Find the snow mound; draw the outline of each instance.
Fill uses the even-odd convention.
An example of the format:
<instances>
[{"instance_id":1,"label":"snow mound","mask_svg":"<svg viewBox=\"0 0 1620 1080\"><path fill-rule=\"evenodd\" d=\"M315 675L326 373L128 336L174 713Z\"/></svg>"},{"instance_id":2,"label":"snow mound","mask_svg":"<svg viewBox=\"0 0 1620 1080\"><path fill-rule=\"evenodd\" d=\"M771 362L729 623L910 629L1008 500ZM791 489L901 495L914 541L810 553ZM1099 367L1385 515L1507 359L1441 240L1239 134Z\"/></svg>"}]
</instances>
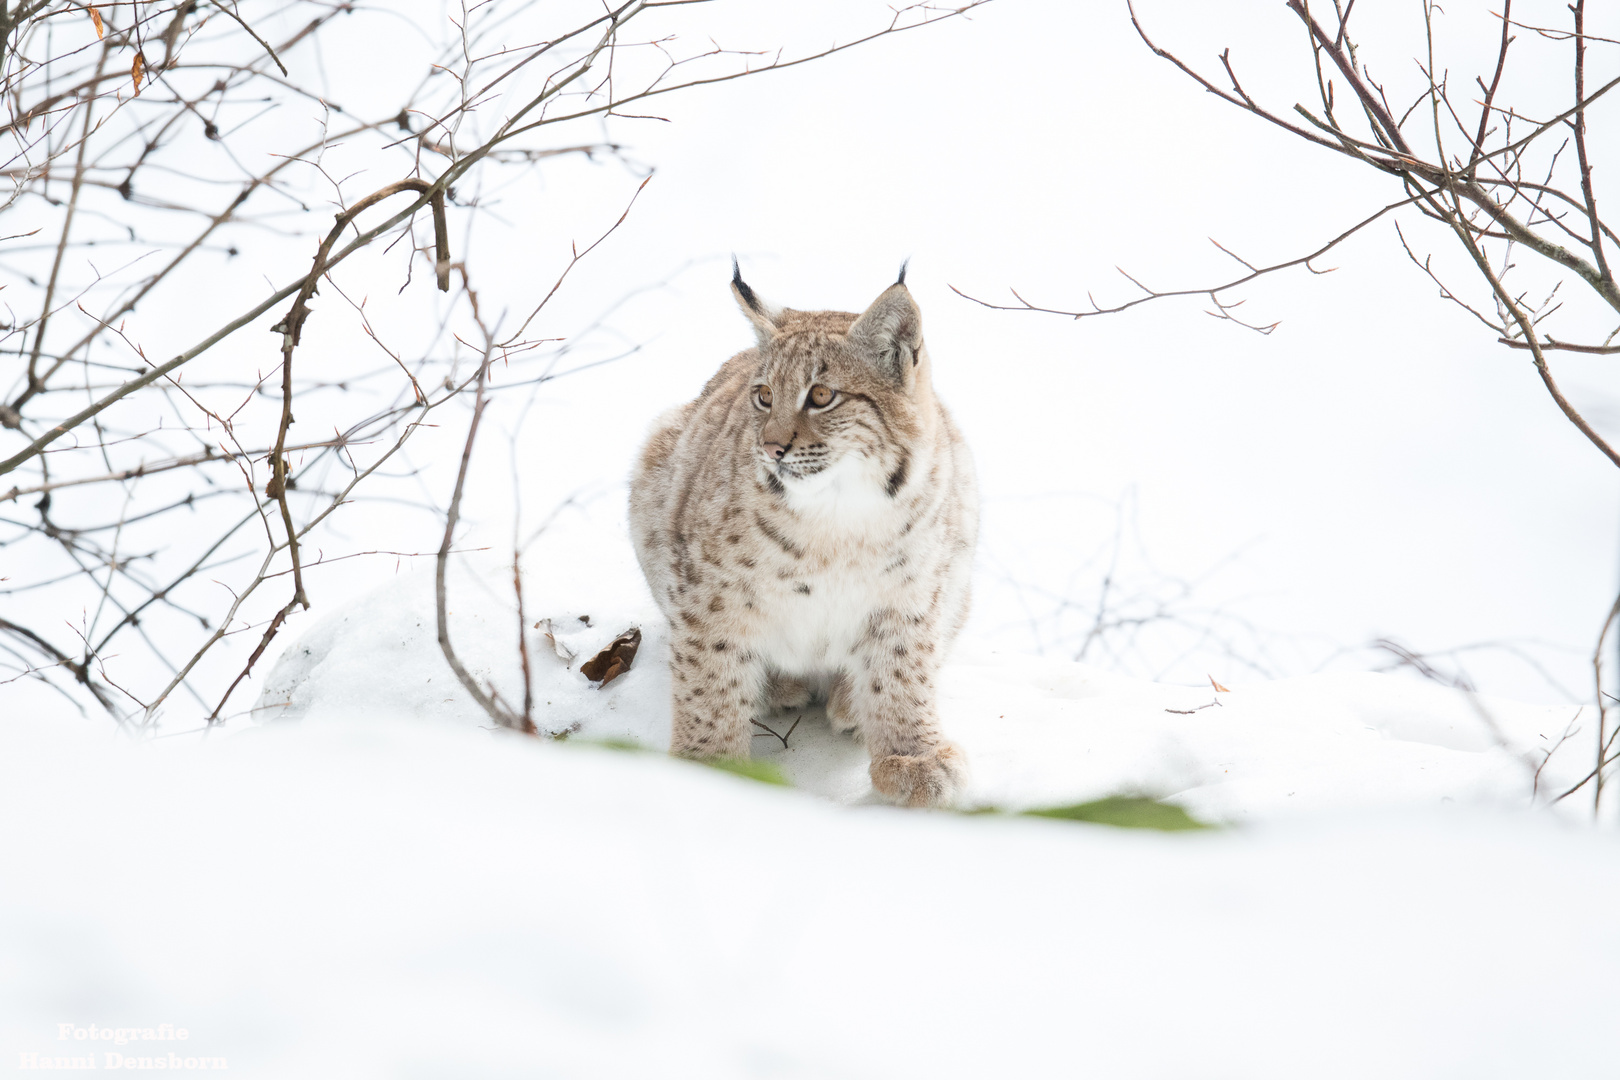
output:
<instances>
[{"instance_id":1,"label":"snow mound","mask_svg":"<svg viewBox=\"0 0 1620 1080\"><path fill-rule=\"evenodd\" d=\"M1207 821L1236 822L1348 808L1467 804L1521 807L1542 804L1583 777L1591 755L1576 709L1486 698L1403 677L1363 673L1325 674L1218 690L1133 680L1064 660L996 654L965 643L941 674L943 728L967 751L973 772L965 803L1020 808L1079 802L1125 792L1167 798ZM668 628L646 590L624 530L579 517L556 525L528 561L526 623L540 729L578 739L630 741L652 749L667 749L669 734ZM313 625L273 666L253 714L262 720L299 719L308 724L412 717L486 728L490 721L455 680L436 642L431 574L410 575ZM772 759L795 786L845 804L874 801L862 746L831 731L819 707L768 717L754 739L754 756ZM465 665L510 702L522 701L522 681L507 570L480 575L461 570L449 582L452 639ZM631 626L644 634L631 672L598 689L578 666Z\"/></svg>"},{"instance_id":2,"label":"snow mound","mask_svg":"<svg viewBox=\"0 0 1620 1080\"><path fill-rule=\"evenodd\" d=\"M1611 837L1534 815L1459 809L1305 819L1235 830L1168 834L1021 818L846 807L661 756L534 740L396 718L389 722L274 724L198 744L81 745L21 722L0 729L0 1052L8 1055L169 1052L224 1057L232 1075L251 1078L554 1077L590 1080L877 1077L1385 1078L1591 1076L1611 1067L1619 940L1620 851ZM60 1025L172 1026L188 1030L185 1044L98 1044L59 1037Z\"/></svg>"},{"instance_id":3,"label":"snow mound","mask_svg":"<svg viewBox=\"0 0 1620 1080\"><path fill-rule=\"evenodd\" d=\"M1329 675L1218 690L1128 680L1074 663L962 649L942 677L944 724L974 760L970 801L1015 809L1131 792L1166 796L1205 819L1250 825L1170 834L1033 818L840 806L872 800L861 746L832 732L816 710L771 718L755 743L801 790L769 786L659 754L616 751L589 740L628 739L658 750L668 736L667 640L620 534L584 527L551 535L524 592L541 723L565 741L497 734L454 680L437 647L430 578L408 578L314 624L276 663L255 710L263 723L197 740L123 741L17 717L0 734L0 1052L13 1060L222 1059L235 1076L363 1079L404 1077L731 1078L1239 1077L1262 1080L1594 1075L1612 1065L1620 942L1620 851L1611 835L1528 809L1581 774L1586 746L1562 740L1573 710L1475 698L1428 684L1374 675ZM517 622L497 575L456 574L451 581L452 636L467 666L518 701ZM629 625L643 629L642 652L629 673L599 689L580 676L577 663ZM187 1029L186 1043L83 1041L93 1026Z\"/></svg>"}]
</instances>

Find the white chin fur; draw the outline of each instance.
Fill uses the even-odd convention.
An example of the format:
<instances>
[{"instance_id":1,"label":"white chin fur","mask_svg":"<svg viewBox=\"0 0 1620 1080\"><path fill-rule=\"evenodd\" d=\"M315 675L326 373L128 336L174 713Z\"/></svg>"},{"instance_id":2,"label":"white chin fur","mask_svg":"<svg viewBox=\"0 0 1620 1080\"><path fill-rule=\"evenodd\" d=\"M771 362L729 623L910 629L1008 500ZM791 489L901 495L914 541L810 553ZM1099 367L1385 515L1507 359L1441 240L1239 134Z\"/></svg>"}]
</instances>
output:
<instances>
[{"instance_id":1,"label":"white chin fur","mask_svg":"<svg viewBox=\"0 0 1620 1080\"><path fill-rule=\"evenodd\" d=\"M781 477L789 505L799 514L818 519L825 526L859 527L896 512L896 502L886 491L887 478L880 463L860 455L847 454L830 466L810 476L800 477Z\"/></svg>"}]
</instances>

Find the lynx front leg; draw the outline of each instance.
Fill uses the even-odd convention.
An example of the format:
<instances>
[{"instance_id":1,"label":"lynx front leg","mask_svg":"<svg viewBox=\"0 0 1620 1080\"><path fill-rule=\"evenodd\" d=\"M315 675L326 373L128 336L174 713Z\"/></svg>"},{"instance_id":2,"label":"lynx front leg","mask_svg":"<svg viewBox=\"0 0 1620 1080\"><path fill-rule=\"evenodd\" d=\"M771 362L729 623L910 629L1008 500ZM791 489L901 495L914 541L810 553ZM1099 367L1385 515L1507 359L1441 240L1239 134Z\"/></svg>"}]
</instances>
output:
<instances>
[{"instance_id":1,"label":"lynx front leg","mask_svg":"<svg viewBox=\"0 0 1620 1080\"><path fill-rule=\"evenodd\" d=\"M875 613L858 654L856 670L848 672L841 688L845 714L857 720L871 754L870 776L877 792L898 803L916 807L948 805L960 792L966 782L966 760L959 748L945 739L938 726L935 677L939 662L935 627L927 616L904 616L892 611Z\"/></svg>"},{"instance_id":2,"label":"lynx front leg","mask_svg":"<svg viewBox=\"0 0 1620 1080\"><path fill-rule=\"evenodd\" d=\"M678 636L672 647L672 754L691 758L748 757L752 739L752 721L764 690L765 670L761 662L726 637L713 634Z\"/></svg>"}]
</instances>

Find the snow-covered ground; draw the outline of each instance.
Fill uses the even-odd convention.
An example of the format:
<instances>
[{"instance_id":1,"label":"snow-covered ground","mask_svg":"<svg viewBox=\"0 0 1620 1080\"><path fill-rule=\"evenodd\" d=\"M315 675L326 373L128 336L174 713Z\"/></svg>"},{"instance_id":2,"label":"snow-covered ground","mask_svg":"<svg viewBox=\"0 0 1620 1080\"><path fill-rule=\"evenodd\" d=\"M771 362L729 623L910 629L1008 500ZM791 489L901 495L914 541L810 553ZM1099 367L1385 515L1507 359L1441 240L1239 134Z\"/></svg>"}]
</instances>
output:
<instances>
[{"instance_id":1,"label":"snow-covered ground","mask_svg":"<svg viewBox=\"0 0 1620 1080\"><path fill-rule=\"evenodd\" d=\"M1167 798L1208 821L1239 822L1329 810L1458 803L1516 808L1545 803L1581 778L1590 766L1592 725L1572 706L1532 705L1468 694L1410 678L1359 672L1321 674L1269 683L1177 686L1132 679L1066 660L1000 653L966 639L942 676L942 719L947 732L967 750L974 774L966 803L1019 808L1077 802L1127 792ZM614 500L602 500L596 513L563 514L527 557L527 618L539 727L550 733L668 748L667 627L645 588ZM453 679L436 641L431 573L404 575L351 607L319 620L281 656L266 678L254 715L260 720L299 719L311 725L408 716L486 728L491 721ZM863 748L831 731L818 707L771 718L766 725L787 740L758 731L753 753L774 760L795 786L847 803L872 800ZM523 699L508 571L453 576L449 586L452 638L465 663L513 703ZM579 665L630 626L643 630L642 647L631 673L598 689L578 672Z\"/></svg>"},{"instance_id":2,"label":"snow-covered ground","mask_svg":"<svg viewBox=\"0 0 1620 1080\"><path fill-rule=\"evenodd\" d=\"M1172 834L1012 816L905 811L869 804L863 753L808 710L786 744L762 731L755 754L775 758L797 789L770 786L657 754L607 749L592 740L665 741L665 635L612 520L565 515L531 555L527 613L582 658L631 624L646 635L632 671L596 690L531 627L541 721L567 741L491 733L436 651L429 579L412 576L312 625L266 677L256 725L203 738L135 742L25 719L0 727L0 1045L10 1062L224 1058L233 1074L260 1077L1404 1077L1587 1076L1611 1067L1620 947L1620 846L1574 805L1538 806L1580 776L1589 746L1575 734L1533 775L1575 711L1476 698L1407 678L1343 674L1216 689L1142 683L1066 662L995 654L965 642L943 679L945 725L973 759L971 802L1017 809L1128 793L1161 796L1227 828ZM515 623L498 576L462 571L451 579L454 637L469 665L515 699ZM187 1030L183 1041L95 1041L90 1030L169 1025Z\"/></svg>"},{"instance_id":3,"label":"snow-covered ground","mask_svg":"<svg viewBox=\"0 0 1620 1080\"><path fill-rule=\"evenodd\" d=\"M1167 1077L1591 1077L1612 1063L1620 854L1612 838L1521 814L1459 808L1356 812L1212 833L1162 834L1061 822L850 808L665 758L488 736L443 724L285 725L171 753L62 746L59 736L6 730L4 819L29 826L5 830L0 1033L9 1054L135 1050L58 1038L58 1024L186 1027L188 1043L138 1047L225 1057L233 1074L260 1077Z\"/></svg>"}]
</instances>

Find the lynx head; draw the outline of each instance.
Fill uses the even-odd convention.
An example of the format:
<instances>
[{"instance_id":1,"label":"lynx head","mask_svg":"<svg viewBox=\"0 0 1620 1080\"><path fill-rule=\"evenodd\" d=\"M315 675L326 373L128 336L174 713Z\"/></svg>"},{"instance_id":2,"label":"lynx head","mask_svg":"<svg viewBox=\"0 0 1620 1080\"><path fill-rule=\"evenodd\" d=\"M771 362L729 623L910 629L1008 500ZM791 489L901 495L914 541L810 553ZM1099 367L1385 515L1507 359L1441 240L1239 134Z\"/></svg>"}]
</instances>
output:
<instances>
[{"instance_id":1,"label":"lynx head","mask_svg":"<svg viewBox=\"0 0 1620 1080\"><path fill-rule=\"evenodd\" d=\"M756 448L761 462L776 483L800 482L843 463L864 461L877 471L892 497L905 480L905 465L915 444L931 425L932 396L928 358L922 339L919 310L904 282L905 272L861 314L829 311L809 312L777 307L764 301L742 279L734 261L732 292L757 333L760 362L749 391L757 432Z\"/></svg>"}]
</instances>

